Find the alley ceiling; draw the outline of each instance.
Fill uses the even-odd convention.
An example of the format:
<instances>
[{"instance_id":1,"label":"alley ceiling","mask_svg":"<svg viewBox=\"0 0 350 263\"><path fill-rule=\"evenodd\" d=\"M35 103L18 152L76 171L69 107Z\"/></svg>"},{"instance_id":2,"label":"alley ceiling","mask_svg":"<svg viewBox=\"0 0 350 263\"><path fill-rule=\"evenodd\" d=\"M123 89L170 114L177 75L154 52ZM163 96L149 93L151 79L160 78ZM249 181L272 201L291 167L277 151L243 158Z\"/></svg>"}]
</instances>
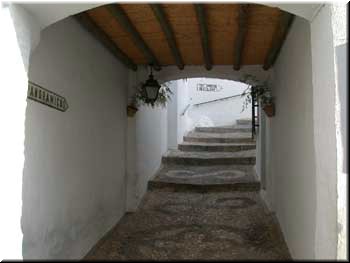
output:
<instances>
[{"instance_id":1,"label":"alley ceiling","mask_svg":"<svg viewBox=\"0 0 350 263\"><path fill-rule=\"evenodd\" d=\"M129 68L136 70L137 65L153 64L154 68L159 70L163 66L176 65L181 69L188 65L203 65L208 70L217 65L232 65L234 70L238 70L244 65L261 65L265 69L270 68L276 60L294 16L277 8L254 4L179 4L111 4L88 10L75 16L80 23L121 61Z\"/></svg>"}]
</instances>

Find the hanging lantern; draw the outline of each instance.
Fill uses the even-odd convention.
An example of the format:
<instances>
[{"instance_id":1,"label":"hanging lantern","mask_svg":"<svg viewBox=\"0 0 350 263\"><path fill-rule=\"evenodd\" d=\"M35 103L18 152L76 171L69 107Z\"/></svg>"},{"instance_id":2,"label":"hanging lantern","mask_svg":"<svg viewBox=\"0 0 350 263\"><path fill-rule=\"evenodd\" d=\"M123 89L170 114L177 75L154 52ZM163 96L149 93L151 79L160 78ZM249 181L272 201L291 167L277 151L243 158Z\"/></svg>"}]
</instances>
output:
<instances>
[{"instance_id":1,"label":"hanging lantern","mask_svg":"<svg viewBox=\"0 0 350 263\"><path fill-rule=\"evenodd\" d=\"M153 106L158 97L159 91L159 90L161 86L156 79L154 79L152 72L152 65L151 67L151 72L148 79L146 81L142 86L142 94L145 98L146 103L151 103Z\"/></svg>"}]
</instances>

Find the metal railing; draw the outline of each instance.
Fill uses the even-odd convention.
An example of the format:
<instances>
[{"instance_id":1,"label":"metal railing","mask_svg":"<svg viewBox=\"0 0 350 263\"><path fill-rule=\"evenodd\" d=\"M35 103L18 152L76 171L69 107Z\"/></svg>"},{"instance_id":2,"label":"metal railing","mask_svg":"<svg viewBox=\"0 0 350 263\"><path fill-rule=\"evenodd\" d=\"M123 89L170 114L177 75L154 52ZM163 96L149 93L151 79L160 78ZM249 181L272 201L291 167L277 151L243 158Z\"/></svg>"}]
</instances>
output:
<instances>
[{"instance_id":1,"label":"metal railing","mask_svg":"<svg viewBox=\"0 0 350 263\"><path fill-rule=\"evenodd\" d=\"M259 118L258 120L259 112L259 102L256 98L255 96L252 96L252 129L252 138L253 140L256 134L256 127L259 127ZM254 89L254 87L251 88ZM253 93L255 93L254 91Z\"/></svg>"},{"instance_id":2,"label":"metal railing","mask_svg":"<svg viewBox=\"0 0 350 263\"><path fill-rule=\"evenodd\" d=\"M236 97L241 97L241 94L237 94L237 95L230 96L222 98L209 101L199 103L192 105L195 106L199 106L210 103L224 100L229 99Z\"/></svg>"},{"instance_id":3,"label":"metal railing","mask_svg":"<svg viewBox=\"0 0 350 263\"><path fill-rule=\"evenodd\" d=\"M186 112L187 112L191 105L192 104L188 104L180 115L180 116L184 116Z\"/></svg>"},{"instance_id":4,"label":"metal railing","mask_svg":"<svg viewBox=\"0 0 350 263\"><path fill-rule=\"evenodd\" d=\"M222 98L209 101L193 104L194 105L188 104L184 110L180 115L182 116L188 111L191 106L201 106L205 104L208 104L214 102L225 100L237 97L241 97L241 94L237 94L237 95L230 96Z\"/></svg>"}]
</instances>

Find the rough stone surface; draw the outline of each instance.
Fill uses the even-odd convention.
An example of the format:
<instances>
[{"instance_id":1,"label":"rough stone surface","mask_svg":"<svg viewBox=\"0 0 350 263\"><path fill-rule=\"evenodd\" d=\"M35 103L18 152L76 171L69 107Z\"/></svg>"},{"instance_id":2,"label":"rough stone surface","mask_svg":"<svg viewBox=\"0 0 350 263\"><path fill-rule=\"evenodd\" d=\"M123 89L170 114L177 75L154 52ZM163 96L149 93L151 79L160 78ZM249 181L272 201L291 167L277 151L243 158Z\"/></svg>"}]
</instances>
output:
<instances>
[{"instance_id":1,"label":"rough stone surface","mask_svg":"<svg viewBox=\"0 0 350 263\"><path fill-rule=\"evenodd\" d=\"M199 132L214 133L224 133L243 132L251 132L251 126L228 126L224 127L197 127L195 128L195 132Z\"/></svg>"},{"instance_id":2,"label":"rough stone surface","mask_svg":"<svg viewBox=\"0 0 350 263\"><path fill-rule=\"evenodd\" d=\"M162 161L163 164L193 165L216 165L249 164L255 164L256 158L256 150L250 150L234 152L187 152L176 150L169 150L165 156L163 156Z\"/></svg>"},{"instance_id":3,"label":"rough stone surface","mask_svg":"<svg viewBox=\"0 0 350 263\"><path fill-rule=\"evenodd\" d=\"M177 190L181 189L182 190L206 192L221 191L258 191L260 188L260 183L255 175L255 168L251 165L216 166L191 166L171 165L162 167L153 179L148 184L150 190L155 189L164 188Z\"/></svg>"},{"instance_id":4,"label":"rough stone surface","mask_svg":"<svg viewBox=\"0 0 350 263\"><path fill-rule=\"evenodd\" d=\"M251 127L252 123L252 120L250 119L239 119L236 121L237 125L250 125Z\"/></svg>"},{"instance_id":5,"label":"rough stone surface","mask_svg":"<svg viewBox=\"0 0 350 263\"><path fill-rule=\"evenodd\" d=\"M252 137L250 133L244 132L225 133L201 132L197 132L191 131L193 132L189 132L185 137L184 135L184 141L187 142L194 142L215 143L230 143L249 142L253 142Z\"/></svg>"},{"instance_id":6,"label":"rough stone surface","mask_svg":"<svg viewBox=\"0 0 350 263\"><path fill-rule=\"evenodd\" d=\"M90 252L85 259L90 260L263 260L291 260L290 255L277 222L274 217L267 209L258 194L260 184L255 175L255 150L250 150L234 152L188 152L176 150L168 152L163 158L163 165L156 175L150 181L148 185L148 192L136 213L126 215ZM242 138L251 138L240 133L230 134L226 133L205 135L207 133L193 133L200 138L204 139L213 138ZM209 145L197 144L197 147L209 148ZM254 141L244 145L255 146ZM222 145L212 145L212 147L226 147Z\"/></svg>"},{"instance_id":7,"label":"rough stone surface","mask_svg":"<svg viewBox=\"0 0 350 263\"><path fill-rule=\"evenodd\" d=\"M196 151L217 152L231 152L248 150L257 148L254 142L232 143L204 143L188 142L184 142L178 145L178 149L181 151L188 151L192 152Z\"/></svg>"},{"instance_id":8,"label":"rough stone surface","mask_svg":"<svg viewBox=\"0 0 350 263\"><path fill-rule=\"evenodd\" d=\"M239 192L205 193L179 192L156 190L147 193L138 211L132 214L127 214L88 254L84 260L290 260L290 255L278 225L273 216L264 206L257 193L253 192Z\"/></svg>"}]
</instances>

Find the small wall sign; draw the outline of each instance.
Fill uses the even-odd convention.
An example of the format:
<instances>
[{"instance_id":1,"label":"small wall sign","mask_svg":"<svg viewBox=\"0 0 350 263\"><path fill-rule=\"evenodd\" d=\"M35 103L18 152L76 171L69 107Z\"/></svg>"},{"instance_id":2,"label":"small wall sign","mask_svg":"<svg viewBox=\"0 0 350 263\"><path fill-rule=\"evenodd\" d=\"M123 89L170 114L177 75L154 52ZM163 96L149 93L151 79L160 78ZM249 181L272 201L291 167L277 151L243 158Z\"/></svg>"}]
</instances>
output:
<instances>
[{"instance_id":1,"label":"small wall sign","mask_svg":"<svg viewBox=\"0 0 350 263\"><path fill-rule=\"evenodd\" d=\"M219 92L223 89L222 88L221 86L218 87L217 85L213 84L204 84L198 83L197 86L197 91L206 91Z\"/></svg>"},{"instance_id":2,"label":"small wall sign","mask_svg":"<svg viewBox=\"0 0 350 263\"><path fill-rule=\"evenodd\" d=\"M28 82L28 91L27 98L43 104L58 110L64 112L69 108L68 104L65 98L59 95L40 86L34 83L30 82Z\"/></svg>"}]
</instances>

